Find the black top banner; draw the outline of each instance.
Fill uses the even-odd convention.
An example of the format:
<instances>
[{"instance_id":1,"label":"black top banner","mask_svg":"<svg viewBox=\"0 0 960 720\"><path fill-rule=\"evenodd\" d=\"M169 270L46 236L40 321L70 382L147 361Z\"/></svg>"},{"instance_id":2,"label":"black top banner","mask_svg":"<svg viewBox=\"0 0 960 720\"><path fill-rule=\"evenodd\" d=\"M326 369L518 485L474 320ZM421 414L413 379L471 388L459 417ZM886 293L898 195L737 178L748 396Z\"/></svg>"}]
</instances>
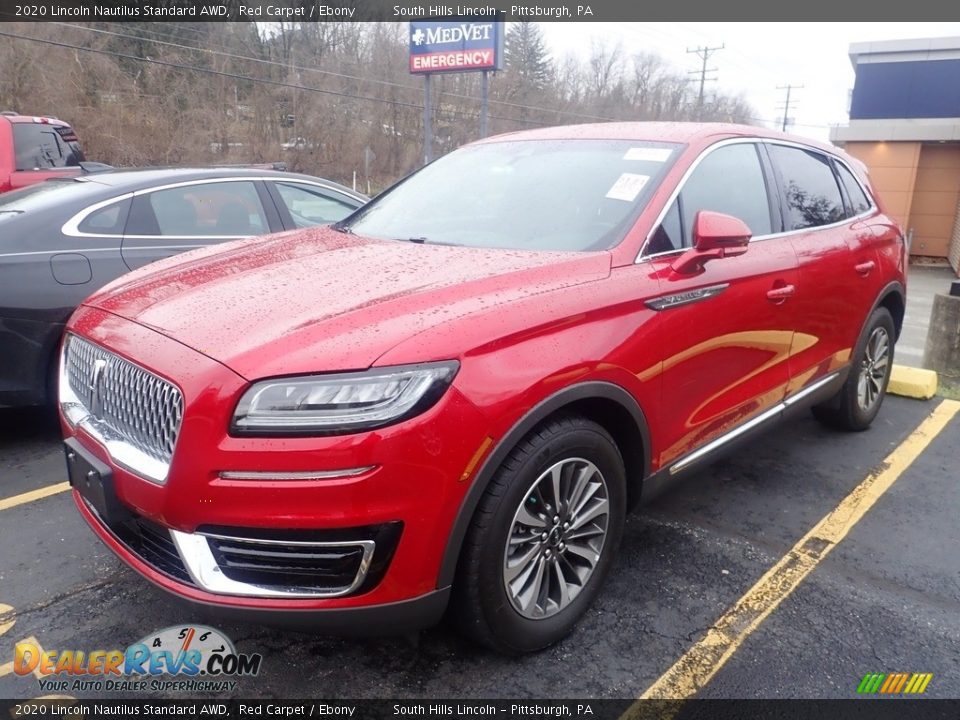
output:
<instances>
[{"instance_id":1,"label":"black top banner","mask_svg":"<svg viewBox=\"0 0 960 720\"><path fill-rule=\"evenodd\" d=\"M273 22L329 22L406 21L422 19L461 19L511 21L565 22L685 21L690 20L714 22L787 21L948 21L960 19L960 3L937 0L917 0L907 3L891 0L850 0L840 3L833 0L807 0L803 3L771 2L767 0L681 0L677 2L646 2L642 0L392 0L92 0L0 0L0 22L23 21L140 21L218 22L229 21Z\"/></svg>"}]
</instances>

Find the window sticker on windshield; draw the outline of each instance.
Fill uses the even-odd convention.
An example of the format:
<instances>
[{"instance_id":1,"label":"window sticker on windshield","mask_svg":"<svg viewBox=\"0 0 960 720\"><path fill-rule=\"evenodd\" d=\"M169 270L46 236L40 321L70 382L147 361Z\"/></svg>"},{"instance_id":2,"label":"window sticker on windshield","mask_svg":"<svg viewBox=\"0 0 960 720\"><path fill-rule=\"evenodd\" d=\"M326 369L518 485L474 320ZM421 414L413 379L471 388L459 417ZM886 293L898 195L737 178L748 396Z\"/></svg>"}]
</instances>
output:
<instances>
[{"instance_id":1,"label":"window sticker on windshield","mask_svg":"<svg viewBox=\"0 0 960 720\"><path fill-rule=\"evenodd\" d=\"M606 194L607 198L630 202L634 201L643 188L649 180L649 176L630 173L623 173L617 180Z\"/></svg>"},{"instance_id":2,"label":"window sticker on windshield","mask_svg":"<svg viewBox=\"0 0 960 720\"><path fill-rule=\"evenodd\" d=\"M669 157L672 151L670 148L630 148L624 156L624 160L648 161L653 162L665 162Z\"/></svg>"}]
</instances>

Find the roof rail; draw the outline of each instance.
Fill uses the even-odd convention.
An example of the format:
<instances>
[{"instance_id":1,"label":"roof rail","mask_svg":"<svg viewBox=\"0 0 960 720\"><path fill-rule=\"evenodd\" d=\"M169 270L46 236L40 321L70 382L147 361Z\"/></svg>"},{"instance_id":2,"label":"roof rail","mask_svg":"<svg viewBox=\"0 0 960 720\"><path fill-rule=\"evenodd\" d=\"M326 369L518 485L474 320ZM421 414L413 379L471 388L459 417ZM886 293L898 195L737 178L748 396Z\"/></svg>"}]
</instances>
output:
<instances>
[{"instance_id":1,"label":"roof rail","mask_svg":"<svg viewBox=\"0 0 960 720\"><path fill-rule=\"evenodd\" d=\"M88 174L109 171L116 169L112 166L107 164L97 162L83 161L78 164L84 174Z\"/></svg>"},{"instance_id":2,"label":"roof rail","mask_svg":"<svg viewBox=\"0 0 960 720\"><path fill-rule=\"evenodd\" d=\"M3 110L5 111L0 111L0 115L5 116L17 116L20 114L16 111L10 110Z\"/></svg>"},{"instance_id":3,"label":"roof rail","mask_svg":"<svg viewBox=\"0 0 960 720\"><path fill-rule=\"evenodd\" d=\"M207 166L214 168L243 168L267 170L272 170L286 172L288 169L287 163L282 161L277 162L259 163L218 164Z\"/></svg>"}]
</instances>

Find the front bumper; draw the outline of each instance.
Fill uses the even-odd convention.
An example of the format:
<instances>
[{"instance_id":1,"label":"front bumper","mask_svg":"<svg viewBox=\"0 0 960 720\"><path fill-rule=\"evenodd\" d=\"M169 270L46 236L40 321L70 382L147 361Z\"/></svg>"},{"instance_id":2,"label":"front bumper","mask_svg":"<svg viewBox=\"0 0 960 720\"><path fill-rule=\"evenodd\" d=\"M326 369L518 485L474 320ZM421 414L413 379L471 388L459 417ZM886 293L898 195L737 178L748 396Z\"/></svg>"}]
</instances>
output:
<instances>
[{"instance_id":1,"label":"front bumper","mask_svg":"<svg viewBox=\"0 0 960 720\"><path fill-rule=\"evenodd\" d=\"M249 622L293 629L304 629L342 635L377 635L410 632L438 624L446 609L451 590L449 586L410 599L385 603L345 607L308 607L301 605L225 604L222 597L196 590L185 573L178 578L178 568L167 563L151 563L132 550L128 539L122 539L102 522L75 490L73 496L78 510L104 544L132 568L187 608L203 617Z\"/></svg>"},{"instance_id":2,"label":"front bumper","mask_svg":"<svg viewBox=\"0 0 960 720\"><path fill-rule=\"evenodd\" d=\"M249 383L219 363L148 328L86 306L73 317L70 330L176 384L183 394L184 415L169 471L163 484L141 477L111 459L108 449L90 434L63 421L64 434L80 444L85 452L109 467L117 501L133 516L171 536L163 551L147 558L104 522L75 491L78 509L101 540L134 569L162 588L189 601L226 610L302 613L367 608L391 608L400 602L406 614L421 602L430 610L414 613L426 617L445 604L446 589L438 586L439 569L453 523L469 484L466 472L486 438L486 424L478 411L453 388L428 412L397 425L349 436L283 438L231 437L228 432L230 415ZM285 560L291 559L290 546L313 545L306 553L327 554L327 543L343 556L329 558L345 578L317 591L317 584L287 584L279 591L257 574L262 568L243 567L222 573L225 559L241 566L250 543L281 542ZM359 468L364 472L320 477L320 471ZM179 570L157 560L164 556L175 563L179 555ZM240 540L228 549L218 545L221 540ZM354 573L354 561L366 569ZM302 479L313 472L318 478Z\"/></svg>"}]
</instances>

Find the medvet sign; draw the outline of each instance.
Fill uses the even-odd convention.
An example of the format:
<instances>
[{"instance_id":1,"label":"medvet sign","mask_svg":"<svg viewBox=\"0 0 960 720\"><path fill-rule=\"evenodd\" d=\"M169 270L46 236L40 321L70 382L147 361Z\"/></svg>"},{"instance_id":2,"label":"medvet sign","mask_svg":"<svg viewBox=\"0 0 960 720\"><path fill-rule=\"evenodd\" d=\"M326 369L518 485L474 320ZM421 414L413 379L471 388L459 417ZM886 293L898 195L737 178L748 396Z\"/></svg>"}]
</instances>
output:
<instances>
[{"instance_id":1,"label":"medvet sign","mask_svg":"<svg viewBox=\"0 0 960 720\"><path fill-rule=\"evenodd\" d=\"M414 74L492 70L501 70L503 65L503 24L498 22L428 21L411 21L410 25L409 56L409 71Z\"/></svg>"}]
</instances>

